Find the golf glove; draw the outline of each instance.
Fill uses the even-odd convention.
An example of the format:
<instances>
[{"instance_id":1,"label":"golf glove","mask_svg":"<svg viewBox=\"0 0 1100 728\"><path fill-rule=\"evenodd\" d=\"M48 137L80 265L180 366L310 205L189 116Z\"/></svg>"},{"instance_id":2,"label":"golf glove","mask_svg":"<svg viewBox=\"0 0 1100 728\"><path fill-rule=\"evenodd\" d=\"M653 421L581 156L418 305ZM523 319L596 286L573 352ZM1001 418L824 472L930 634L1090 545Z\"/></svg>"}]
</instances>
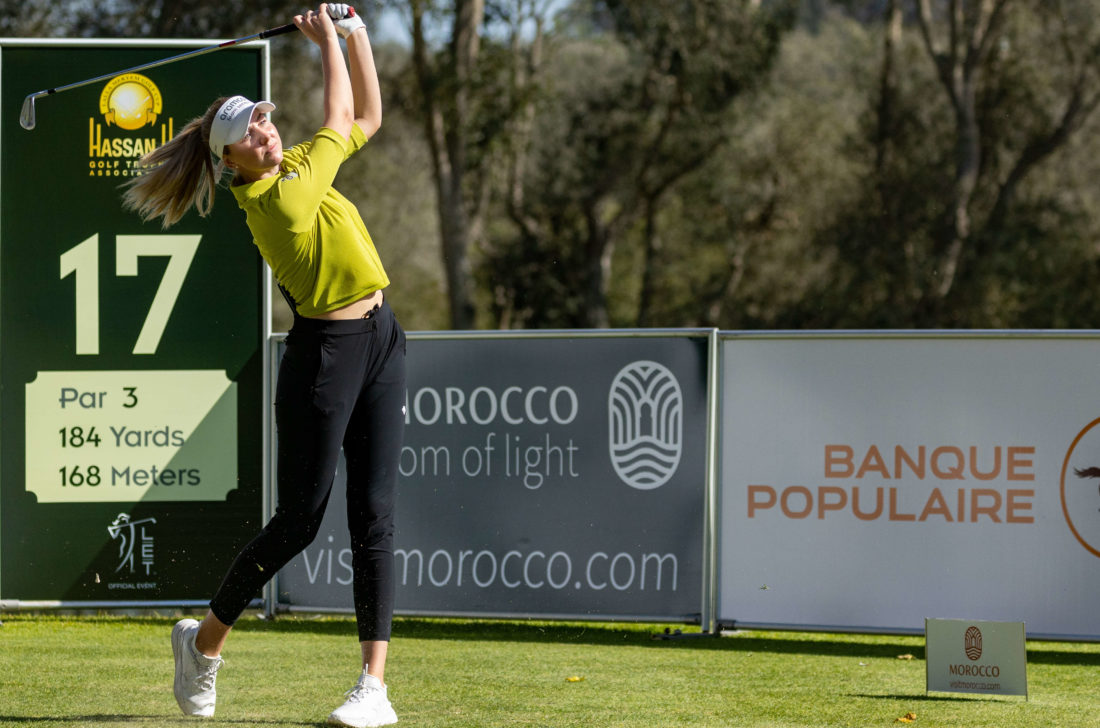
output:
<instances>
[{"instance_id":1,"label":"golf glove","mask_svg":"<svg viewBox=\"0 0 1100 728\"><path fill-rule=\"evenodd\" d=\"M363 20L355 11L353 7L347 4L341 3L328 3L327 8L330 16L333 20L337 30L341 37L347 39L356 29L365 27Z\"/></svg>"}]
</instances>

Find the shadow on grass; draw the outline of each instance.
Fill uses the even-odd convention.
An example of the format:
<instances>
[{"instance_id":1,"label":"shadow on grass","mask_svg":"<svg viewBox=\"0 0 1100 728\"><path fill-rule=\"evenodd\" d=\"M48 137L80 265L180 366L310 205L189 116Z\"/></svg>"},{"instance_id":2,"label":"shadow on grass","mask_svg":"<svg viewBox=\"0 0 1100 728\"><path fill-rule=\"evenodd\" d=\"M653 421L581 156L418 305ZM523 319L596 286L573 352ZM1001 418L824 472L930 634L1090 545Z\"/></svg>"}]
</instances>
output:
<instances>
[{"instance_id":1,"label":"shadow on grass","mask_svg":"<svg viewBox=\"0 0 1100 728\"><path fill-rule=\"evenodd\" d=\"M959 702L963 703L986 702L993 700L997 702L1020 702L1000 696L978 695L966 697L938 695L929 695L924 693L902 694L876 694L857 693L848 695L845 697L879 700L914 702Z\"/></svg>"},{"instance_id":2,"label":"shadow on grass","mask_svg":"<svg viewBox=\"0 0 1100 728\"><path fill-rule=\"evenodd\" d=\"M201 720L202 725L236 726L241 725L304 726L314 727L326 725L323 721L307 722L255 719L241 720L210 718L195 719L182 716L170 718L160 715L100 714L93 715L29 716L16 716L0 715L0 725L7 723L23 724L46 723L54 724L93 725L99 723L111 723L140 725L144 724L193 726L197 725L197 720Z\"/></svg>"},{"instance_id":3,"label":"shadow on grass","mask_svg":"<svg viewBox=\"0 0 1100 728\"><path fill-rule=\"evenodd\" d=\"M672 649L896 659L900 655L912 655L914 659L923 660L925 656L923 641L908 637L807 633L743 632L719 637L690 632L673 639L661 639L665 625L622 623L594 623L398 617L394 625L394 639L412 639L593 645L625 645L655 649ZM311 616L297 614L269 619L244 618L234 628L236 632L303 633L357 639L354 617L341 615ZM1030 664L1100 666L1100 651L1093 645L1083 649L1072 643L1045 642L1038 646L1029 643L1027 657ZM164 623L167 629L176 619L115 616L100 616L89 621L121 624L144 620Z\"/></svg>"},{"instance_id":4,"label":"shadow on grass","mask_svg":"<svg viewBox=\"0 0 1100 728\"><path fill-rule=\"evenodd\" d=\"M607 623L591 624L406 618L395 621L394 634L396 639L406 638L444 640L611 645L628 645L658 649L673 649L897 659L901 655L913 655L913 659L924 660L924 644L914 644L912 636L905 640L877 636L872 643L867 636L793 633L788 636L748 632L718 637L689 632L674 639L661 639L664 627ZM264 631L282 631L354 636L355 628L352 619L334 620L328 617L315 620L298 616L291 619L278 618L273 621L254 620L238 623L237 629ZM1100 651L1085 652L1047 647L1041 649L1029 648L1027 661L1034 664L1100 666Z\"/></svg>"}]
</instances>

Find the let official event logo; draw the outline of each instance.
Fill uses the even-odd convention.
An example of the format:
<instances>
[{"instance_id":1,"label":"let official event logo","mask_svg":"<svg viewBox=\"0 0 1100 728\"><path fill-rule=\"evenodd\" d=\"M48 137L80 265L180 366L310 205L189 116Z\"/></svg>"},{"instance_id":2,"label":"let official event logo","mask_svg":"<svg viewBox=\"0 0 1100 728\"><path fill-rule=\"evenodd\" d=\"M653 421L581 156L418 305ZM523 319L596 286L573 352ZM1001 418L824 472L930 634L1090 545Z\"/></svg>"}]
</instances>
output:
<instances>
[{"instance_id":1,"label":"let official event logo","mask_svg":"<svg viewBox=\"0 0 1100 728\"><path fill-rule=\"evenodd\" d=\"M133 521L127 513L120 513L107 528L108 533L113 541L118 541L119 547L118 556L119 560L115 573L151 575L154 562L154 537L148 532L148 527L156 523L156 518L146 518Z\"/></svg>"},{"instance_id":2,"label":"let official event logo","mask_svg":"<svg viewBox=\"0 0 1100 728\"><path fill-rule=\"evenodd\" d=\"M641 490L653 490L666 483L676 471L682 455L683 397L679 382L669 369L654 361L637 361L623 368L616 376L611 384L608 402L609 422L609 452L614 469L626 485Z\"/></svg>"},{"instance_id":3,"label":"let official event logo","mask_svg":"<svg viewBox=\"0 0 1100 728\"><path fill-rule=\"evenodd\" d=\"M137 160L174 136L174 121L172 117L163 118L164 103L160 90L152 80L141 74L127 72L108 81L100 95L98 107L99 117L88 117L89 146L89 176L127 177L140 175L143 169Z\"/></svg>"},{"instance_id":4,"label":"let official event logo","mask_svg":"<svg viewBox=\"0 0 1100 728\"><path fill-rule=\"evenodd\" d=\"M970 626L966 631L964 635L964 650L968 659L972 661L976 661L982 656L982 631L976 626Z\"/></svg>"},{"instance_id":5,"label":"let official event logo","mask_svg":"<svg viewBox=\"0 0 1100 728\"><path fill-rule=\"evenodd\" d=\"M1100 557L1100 426L1100 417L1087 425L1077 436L1068 450L1063 464L1060 481L1061 500L1064 518L1071 532L1080 545L1094 555Z\"/></svg>"}]
</instances>

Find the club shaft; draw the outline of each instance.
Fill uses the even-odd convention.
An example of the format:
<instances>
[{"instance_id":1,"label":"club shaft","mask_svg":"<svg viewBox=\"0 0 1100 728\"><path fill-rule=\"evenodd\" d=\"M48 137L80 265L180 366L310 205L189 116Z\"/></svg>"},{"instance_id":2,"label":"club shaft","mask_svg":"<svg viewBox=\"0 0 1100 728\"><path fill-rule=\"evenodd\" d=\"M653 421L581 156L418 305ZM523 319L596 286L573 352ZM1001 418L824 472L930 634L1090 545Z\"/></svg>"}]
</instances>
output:
<instances>
[{"instance_id":1,"label":"club shaft","mask_svg":"<svg viewBox=\"0 0 1100 728\"><path fill-rule=\"evenodd\" d=\"M31 96L38 97L57 93L106 80L127 73L151 69L187 58L195 57L236 45L263 39L297 30L297 26L293 22L285 25L270 29L251 35L202 48L159 60L68 84L37 92Z\"/></svg>"}]
</instances>

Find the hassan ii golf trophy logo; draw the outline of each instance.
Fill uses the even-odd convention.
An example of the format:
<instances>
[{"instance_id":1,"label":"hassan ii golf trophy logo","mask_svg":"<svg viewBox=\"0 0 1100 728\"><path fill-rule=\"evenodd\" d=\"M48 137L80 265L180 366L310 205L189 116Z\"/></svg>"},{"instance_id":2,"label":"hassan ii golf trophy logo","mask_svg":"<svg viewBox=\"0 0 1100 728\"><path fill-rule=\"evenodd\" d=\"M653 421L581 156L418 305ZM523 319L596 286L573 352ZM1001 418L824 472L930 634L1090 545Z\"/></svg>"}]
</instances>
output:
<instances>
[{"instance_id":1,"label":"hassan ii golf trophy logo","mask_svg":"<svg viewBox=\"0 0 1100 728\"><path fill-rule=\"evenodd\" d=\"M88 176L105 177L127 177L140 175L143 169L138 162L141 157L172 138L174 134L174 118L163 118L164 103L160 90L151 79L139 73L126 73L115 77L106 83L100 95L98 107L99 117L88 118L89 148Z\"/></svg>"},{"instance_id":2,"label":"hassan ii golf trophy logo","mask_svg":"<svg viewBox=\"0 0 1100 728\"><path fill-rule=\"evenodd\" d=\"M1067 453L1061 470L1060 491L1063 514L1068 527L1080 545L1095 556L1100 557L1100 426L1100 417L1084 427L1074 440Z\"/></svg>"},{"instance_id":3,"label":"hassan ii golf trophy logo","mask_svg":"<svg viewBox=\"0 0 1100 728\"><path fill-rule=\"evenodd\" d=\"M651 361L637 361L621 369L611 384L608 401L610 458L616 473L628 486L641 490L653 490L666 483L676 471L682 455L683 397L679 382L671 371L659 363Z\"/></svg>"}]
</instances>

